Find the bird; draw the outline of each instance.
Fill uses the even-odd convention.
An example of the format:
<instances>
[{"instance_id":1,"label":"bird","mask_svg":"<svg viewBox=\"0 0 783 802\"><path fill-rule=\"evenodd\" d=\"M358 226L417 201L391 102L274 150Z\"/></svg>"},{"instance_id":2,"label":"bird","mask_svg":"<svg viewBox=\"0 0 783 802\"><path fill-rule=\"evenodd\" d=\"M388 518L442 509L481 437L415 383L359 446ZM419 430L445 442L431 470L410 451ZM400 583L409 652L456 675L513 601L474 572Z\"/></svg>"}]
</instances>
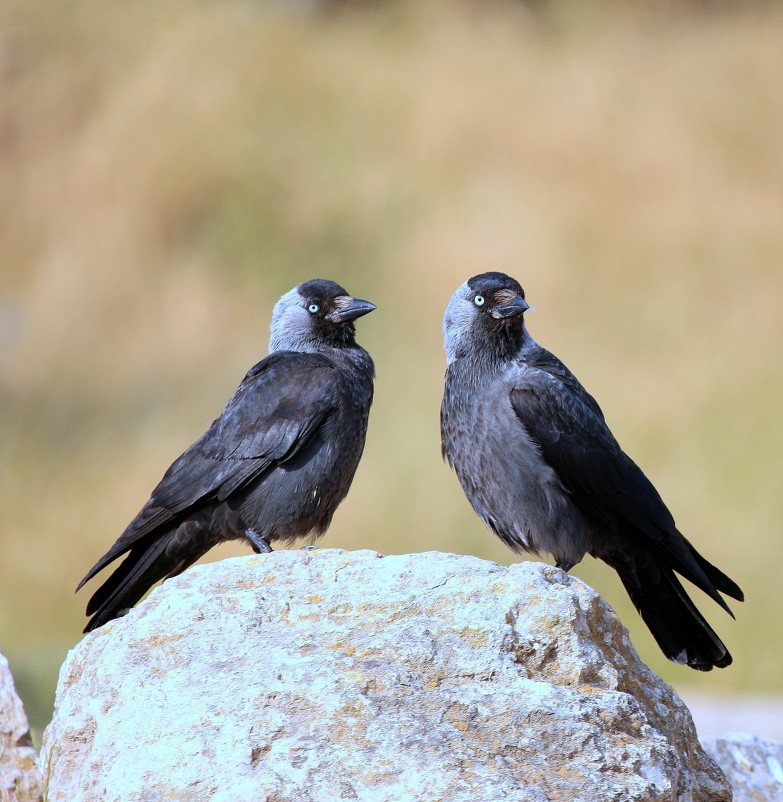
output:
<instances>
[{"instance_id":1,"label":"bird","mask_svg":"<svg viewBox=\"0 0 783 802\"><path fill-rule=\"evenodd\" d=\"M354 320L377 309L371 302L353 297L333 280L315 279L299 284L280 298L273 308L268 355L249 370L211 427L173 462L141 510L103 557L87 572L76 591L121 555L127 556L88 601L86 633L129 611L157 581L179 574L217 544L232 539L246 540L256 553L270 552L272 541L290 542L301 537L315 538L326 531L338 506L347 494L363 452L373 394L375 366L368 352L356 343Z\"/></svg>"},{"instance_id":2,"label":"bird","mask_svg":"<svg viewBox=\"0 0 783 802\"><path fill-rule=\"evenodd\" d=\"M457 289L446 308L442 324L447 362L441 412L442 455L454 471L471 506L485 525L516 553L551 554L557 567L567 572L589 554L613 567L666 658L702 671L731 665L732 655L686 593L677 573L694 584L734 617L721 594L743 602L743 593L736 583L707 561L677 529L674 518L650 480L622 449L608 427L598 403L557 357L536 343L526 328L524 314L529 308L520 282L501 272L486 272L470 278Z\"/></svg>"}]
</instances>

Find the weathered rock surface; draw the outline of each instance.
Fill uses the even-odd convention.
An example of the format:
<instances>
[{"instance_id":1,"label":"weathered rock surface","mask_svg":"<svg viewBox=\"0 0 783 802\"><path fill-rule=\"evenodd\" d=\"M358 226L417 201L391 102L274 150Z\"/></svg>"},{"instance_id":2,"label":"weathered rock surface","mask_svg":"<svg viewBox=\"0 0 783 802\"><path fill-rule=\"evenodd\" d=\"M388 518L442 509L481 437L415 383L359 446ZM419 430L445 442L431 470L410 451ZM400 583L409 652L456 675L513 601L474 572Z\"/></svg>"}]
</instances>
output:
<instances>
[{"instance_id":1,"label":"weathered rock surface","mask_svg":"<svg viewBox=\"0 0 783 802\"><path fill-rule=\"evenodd\" d=\"M704 739L703 743L706 750L720 765L732 785L734 796L734 802L783 802L783 743L773 741L742 733L731 733L720 737Z\"/></svg>"},{"instance_id":2,"label":"weathered rock surface","mask_svg":"<svg viewBox=\"0 0 783 802\"><path fill-rule=\"evenodd\" d=\"M332 800L480 802L565 800L714 802L731 799L724 776L699 745L689 712L672 690L640 662L615 614L590 588L553 567L523 562L507 568L473 558L436 553L381 557L373 552L284 551L199 566L167 582L127 616L90 634L71 652L61 671L54 718L45 734L42 760L47 765L49 802L175 800L328 802Z\"/></svg>"},{"instance_id":3,"label":"weathered rock surface","mask_svg":"<svg viewBox=\"0 0 783 802\"><path fill-rule=\"evenodd\" d=\"M16 692L7 659L0 652L0 801L5 802L39 802L42 794L41 779L38 767L37 756L33 748L28 723L21 701Z\"/></svg>"}]
</instances>

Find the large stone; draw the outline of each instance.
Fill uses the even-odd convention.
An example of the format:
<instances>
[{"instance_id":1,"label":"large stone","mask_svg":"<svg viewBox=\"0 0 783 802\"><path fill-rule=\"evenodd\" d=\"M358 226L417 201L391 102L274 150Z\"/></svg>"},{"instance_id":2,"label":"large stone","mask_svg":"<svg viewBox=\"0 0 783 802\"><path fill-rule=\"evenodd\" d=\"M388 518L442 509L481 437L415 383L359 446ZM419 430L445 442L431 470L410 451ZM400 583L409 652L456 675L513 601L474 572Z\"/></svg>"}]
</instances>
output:
<instances>
[{"instance_id":1,"label":"large stone","mask_svg":"<svg viewBox=\"0 0 783 802\"><path fill-rule=\"evenodd\" d=\"M30 735L28 722L21 701L17 695L7 659L0 652L0 802L40 802L42 794L41 779L38 767L37 758Z\"/></svg>"},{"instance_id":2,"label":"large stone","mask_svg":"<svg viewBox=\"0 0 783 802\"><path fill-rule=\"evenodd\" d=\"M380 802L467 802L571 800L717 801L731 799L724 776L700 746L688 710L669 687L641 663L612 610L586 585L549 566L523 562L507 568L473 558L436 553L384 557L370 552L280 551L197 567L167 582L127 616L88 635L70 654L61 671L54 719L45 733L43 755L49 774L49 802L208 800L215 802L328 802L341 799Z\"/></svg>"},{"instance_id":3,"label":"large stone","mask_svg":"<svg viewBox=\"0 0 783 802\"><path fill-rule=\"evenodd\" d=\"M742 733L732 733L719 737L704 738L704 747L721 766L732 786L734 794L734 802L783 802L783 743L773 741Z\"/></svg>"}]
</instances>

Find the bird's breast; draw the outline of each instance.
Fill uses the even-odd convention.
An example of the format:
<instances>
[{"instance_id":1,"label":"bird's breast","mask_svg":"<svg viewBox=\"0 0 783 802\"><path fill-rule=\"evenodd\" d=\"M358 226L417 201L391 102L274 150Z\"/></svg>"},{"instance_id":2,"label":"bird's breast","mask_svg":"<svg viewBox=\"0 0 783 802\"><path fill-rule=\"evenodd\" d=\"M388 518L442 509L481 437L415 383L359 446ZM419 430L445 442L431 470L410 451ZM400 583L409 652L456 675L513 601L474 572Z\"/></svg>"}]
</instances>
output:
<instances>
[{"instance_id":1,"label":"bird's breast","mask_svg":"<svg viewBox=\"0 0 783 802\"><path fill-rule=\"evenodd\" d=\"M442 412L442 433L444 453L455 470L468 500L484 523L514 550L547 553L579 561L584 553L584 525L557 476L543 458L539 448L511 407L508 389L500 382L490 382L478 392L466 393L462 387L447 387Z\"/></svg>"}]
</instances>

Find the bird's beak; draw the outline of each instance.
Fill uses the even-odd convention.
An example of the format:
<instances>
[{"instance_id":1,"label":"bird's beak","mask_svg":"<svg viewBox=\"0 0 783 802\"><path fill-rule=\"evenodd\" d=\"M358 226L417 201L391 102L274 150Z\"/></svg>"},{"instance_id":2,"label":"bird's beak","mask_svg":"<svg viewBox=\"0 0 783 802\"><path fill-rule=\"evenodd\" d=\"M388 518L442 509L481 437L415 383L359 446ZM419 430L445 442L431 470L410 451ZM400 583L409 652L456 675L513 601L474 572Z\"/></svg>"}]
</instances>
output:
<instances>
[{"instance_id":1,"label":"bird's beak","mask_svg":"<svg viewBox=\"0 0 783 802\"><path fill-rule=\"evenodd\" d=\"M525 312L530 308L526 301L520 295L516 295L512 300L505 304L496 306L491 312L492 316L498 319L502 319L515 317Z\"/></svg>"},{"instance_id":2,"label":"bird's beak","mask_svg":"<svg viewBox=\"0 0 783 802\"><path fill-rule=\"evenodd\" d=\"M341 323L354 320L375 310L376 306L370 302L365 300L353 298L350 296L341 296L336 299L336 308L327 316L330 321L337 323Z\"/></svg>"}]
</instances>

